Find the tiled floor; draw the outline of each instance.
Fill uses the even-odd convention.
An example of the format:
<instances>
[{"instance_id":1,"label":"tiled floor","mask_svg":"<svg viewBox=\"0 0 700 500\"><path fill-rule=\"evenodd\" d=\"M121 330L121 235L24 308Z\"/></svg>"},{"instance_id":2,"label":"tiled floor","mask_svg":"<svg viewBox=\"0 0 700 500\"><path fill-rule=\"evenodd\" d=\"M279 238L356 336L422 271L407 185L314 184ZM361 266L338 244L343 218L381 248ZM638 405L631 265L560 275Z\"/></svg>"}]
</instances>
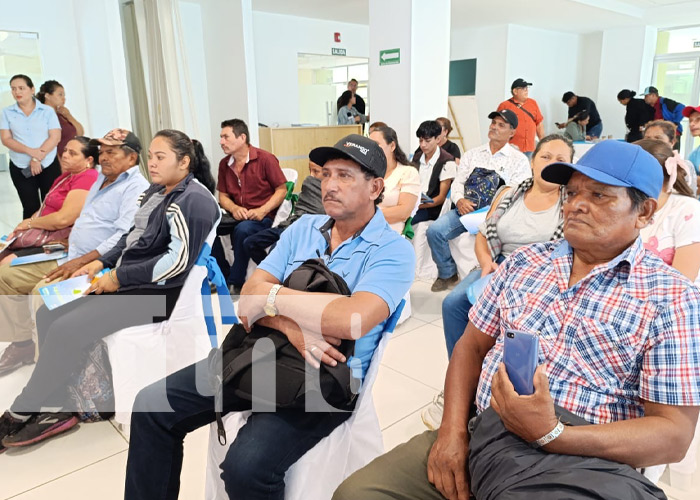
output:
<instances>
[{"instance_id":1,"label":"tiled floor","mask_svg":"<svg viewBox=\"0 0 700 500\"><path fill-rule=\"evenodd\" d=\"M0 456L0 500L57 500L83 498L98 498L102 500L115 500L123 498L123 485L128 446L127 440L109 421L95 424L85 424L64 435L31 448L10 451ZM419 414L442 386L447 365L440 306L444 293L430 293L430 283L416 281L411 290L413 317L398 327L386 350L373 391L373 395L383 433L385 449L390 449L424 430ZM208 433L205 428L188 436L185 445L185 457L180 498L190 500L203 498ZM12 229L21 215L16 196L6 173L0 172L0 228L5 231ZM27 367L0 379L0 411L9 405L30 375L32 367ZM700 474L696 474L696 483L685 490L666 488L674 500L697 500L700 489Z\"/></svg>"}]
</instances>

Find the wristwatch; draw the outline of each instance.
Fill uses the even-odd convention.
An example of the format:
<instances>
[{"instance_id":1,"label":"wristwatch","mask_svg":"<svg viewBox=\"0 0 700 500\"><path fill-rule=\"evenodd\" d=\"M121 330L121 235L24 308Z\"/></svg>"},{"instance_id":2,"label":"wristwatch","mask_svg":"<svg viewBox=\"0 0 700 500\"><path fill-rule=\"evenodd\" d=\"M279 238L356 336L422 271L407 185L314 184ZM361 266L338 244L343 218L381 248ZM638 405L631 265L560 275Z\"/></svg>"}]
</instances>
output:
<instances>
[{"instance_id":1,"label":"wristwatch","mask_svg":"<svg viewBox=\"0 0 700 500\"><path fill-rule=\"evenodd\" d=\"M553 430L547 434L540 438L530 443L531 446L535 448L540 448L546 445L554 440L561 435L564 429L564 425L560 420Z\"/></svg>"},{"instance_id":2,"label":"wristwatch","mask_svg":"<svg viewBox=\"0 0 700 500\"><path fill-rule=\"evenodd\" d=\"M266 304L264 305L263 310L267 316L271 317L275 317L278 313L278 309L275 305L275 301L278 291L282 288L282 284L276 284L271 288L269 293Z\"/></svg>"}]
</instances>

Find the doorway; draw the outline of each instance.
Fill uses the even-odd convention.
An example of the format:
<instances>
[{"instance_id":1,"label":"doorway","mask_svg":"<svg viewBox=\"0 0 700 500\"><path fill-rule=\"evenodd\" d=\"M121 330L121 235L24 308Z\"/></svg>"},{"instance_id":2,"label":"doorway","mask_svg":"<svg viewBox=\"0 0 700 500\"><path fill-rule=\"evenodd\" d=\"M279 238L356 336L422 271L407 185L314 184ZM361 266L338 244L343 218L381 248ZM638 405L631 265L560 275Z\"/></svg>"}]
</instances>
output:
<instances>
[{"instance_id":1,"label":"doorway","mask_svg":"<svg viewBox=\"0 0 700 500\"><path fill-rule=\"evenodd\" d=\"M357 94L361 96L366 102L366 110L365 114L369 115L370 103L368 89L368 58L364 58L298 53L299 123L294 125L317 126L337 125L337 112L336 105L338 97L347 89L347 82L354 77L358 82Z\"/></svg>"}]
</instances>

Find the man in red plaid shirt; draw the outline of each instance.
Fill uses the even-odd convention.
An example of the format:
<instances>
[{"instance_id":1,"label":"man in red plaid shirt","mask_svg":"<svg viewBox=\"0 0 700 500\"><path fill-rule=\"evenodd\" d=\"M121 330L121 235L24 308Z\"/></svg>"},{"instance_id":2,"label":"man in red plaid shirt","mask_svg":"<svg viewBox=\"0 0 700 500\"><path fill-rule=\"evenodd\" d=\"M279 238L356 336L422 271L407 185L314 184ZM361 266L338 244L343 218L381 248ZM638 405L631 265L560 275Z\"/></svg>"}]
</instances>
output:
<instances>
[{"instance_id":1,"label":"man in red plaid shirt","mask_svg":"<svg viewBox=\"0 0 700 500\"><path fill-rule=\"evenodd\" d=\"M636 145L608 140L593 147L577 164L554 163L543 169L544 180L567 185L564 206L564 239L527 246L516 251L502 264L470 313L469 325L454 350L446 376L444 413L440 429L419 435L352 475L338 490L333 499L468 499L470 492L478 499L665 498L663 492L633 469L682 460L692 440L700 405L700 289L643 248L638 232L652 220L663 179L657 160ZM539 335L538 367L534 376L534 395L521 396L516 393L503 363L503 335L510 329Z\"/></svg>"}]
</instances>

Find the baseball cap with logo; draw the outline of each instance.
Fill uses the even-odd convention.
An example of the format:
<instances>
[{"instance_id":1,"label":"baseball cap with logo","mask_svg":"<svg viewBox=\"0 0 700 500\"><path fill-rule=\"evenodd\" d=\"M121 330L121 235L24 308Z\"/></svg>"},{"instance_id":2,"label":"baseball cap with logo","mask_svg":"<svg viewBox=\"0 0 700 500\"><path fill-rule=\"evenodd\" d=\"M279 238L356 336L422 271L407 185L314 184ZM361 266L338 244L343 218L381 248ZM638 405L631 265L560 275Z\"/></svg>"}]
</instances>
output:
<instances>
[{"instance_id":1,"label":"baseball cap with logo","mask_svg":"<svg viewBox=\"0 0 700 500\"><path fill-rule=\"evenodd\" d=\"M489 119L492 119L496 117L500 117L512 126L513 129L516 129L518 125L518 119L516 113L508 109L504 109L500 111L495 111L491 112L488 116Z\"/></svg>"},{"instance_id":2,"label":"baseball cap with logo","mask_svg":"<svg viewBox=\"0 0 700 500\"><path fill-rule=\"evenodd\" d=\"M107 133L103 138L92 139L90 143L94 145L122 146L126 146L134 150L137 154L141 154L142 147L139 139L130 131L120 128L116 128Z\"/></svg>"},{"instance_id":3,"label":"baseball cap with logo","mask_svg":"<svg viewBox=\"0 0 700 500\"><path fill-rule=\"evenodd\" d=\"M657 88L653 86L647 86L641 94L643 96L650 94L654 94L658 95L659 93Z\"/></svg>"},{"instance_id":4,"label":"baseball cap with logo","mask_svg":"<svg viewBox=\"0 0 700 500\"><path fill-rule=\"evenodd\" d=\"M374 141L366 137L356 134L350 134L339 141L332 147L318 147L312 150L309 155L310 160L322 167L329 160L341 158L348 159L357 163L365 170L377 177L384 177L386 172L387 162L385 154L379 145Z\"/></svg>"},{"instance_id":5,"label":"baseball cap with logo","mask_svg":"<svg viewBox=\"0 0 700 500\"><path fill-rule=\"evenodd\" d=\"M533 84L529 82L527 82L523 79L521 78L517 78L519 79L514 80L511 86L511 90L513 90L516 88L522 88L530 86L534 85Z\"/></svg>"},{"instance_id":6,"label":"baseball cap with logo","mask_svg":"<svg viewBox=\"0 0 700 500\"><path fill-rule=\"evenodd\" d=\"M653 156L637 145L619 141L613 141L609 140L596 144L575 163L557 162L550 164L543 169L541 175L544 180L559 184L567 184L573 173L577 171L594 180L607 185L636 188L652 198L658 198L663 185L663 173L658 161Z\"/></svg>"}]
</instances>

